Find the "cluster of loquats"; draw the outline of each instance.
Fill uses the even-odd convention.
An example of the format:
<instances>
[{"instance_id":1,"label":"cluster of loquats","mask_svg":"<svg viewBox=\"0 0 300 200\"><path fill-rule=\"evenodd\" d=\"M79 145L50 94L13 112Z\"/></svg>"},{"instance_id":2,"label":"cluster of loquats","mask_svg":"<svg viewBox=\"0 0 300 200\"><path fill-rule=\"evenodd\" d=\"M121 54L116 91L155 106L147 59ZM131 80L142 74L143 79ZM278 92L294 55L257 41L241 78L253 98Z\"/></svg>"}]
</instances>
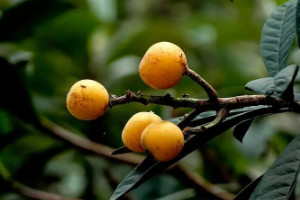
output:
<instances>
[{"instance_id":1,"label":"cluster of loquats","mask_svg":"<svg viewBox=\"0 0 300 200\"><path fill-rule=\"evenodd\" d=\"M138 112L131 117L126 124L122 132L122 140L125 146L132 151L137 152L148 152L159 162L166 162L175 158L181 151L184 145L184 137L180 128L171 122L163 120L153 112ZM142 80L151 87L157 89L164 89L171 88L179 82L187 69L187 60L185 55L181 48L174 44L169 42L160 42L151 46L146 52L139 65L139 73ZM93 120L103 115L106 111L109 104L109 94L103 85L93 80L85 79L77 82L71 87L66 99L67 110L75 117L81 120Z\"/></svg>"},{"instance_id":2,"label":"cluster of loquats","mask_svg":"<svg viewBox=\"0 0 300 200\"><path fill-rule=\"evenodd\" d=\"M176 125L171 122L163 120L157 115L151 111L149 112L139 112L135 114L129 119L124 128L122 134L122 140L126 147L133 151L138 152L147 152L151 154L157 161L163 162L170 161L180 153L183 147L184 143L184 137L182 132L180 128Z\"/></svg>"}]
</instances>

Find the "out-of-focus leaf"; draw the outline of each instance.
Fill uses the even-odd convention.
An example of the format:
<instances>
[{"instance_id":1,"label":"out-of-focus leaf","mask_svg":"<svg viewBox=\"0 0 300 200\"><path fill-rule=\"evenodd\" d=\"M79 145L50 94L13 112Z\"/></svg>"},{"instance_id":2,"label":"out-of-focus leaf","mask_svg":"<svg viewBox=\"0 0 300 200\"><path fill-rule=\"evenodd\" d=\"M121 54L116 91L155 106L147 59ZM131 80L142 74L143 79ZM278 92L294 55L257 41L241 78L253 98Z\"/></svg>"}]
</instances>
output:
<instances>
[{"instance_id":1,"label":"out-of-focus leaf","mask_svg":"<svg viewBox=\"0 0 300 200\"><path fill-rule=\"evenodd\" d=\"M256 179L249 184L242 190L240 191L234 199L235 200L244 200L249 199L252 193L258 184L259 182L262 178L262 176L260 176L260 177Z\"/></svg>"},{"instance_id":2,"label":"out-of-focus leaf","mask_svg":"<svg viewBox=\"0 0 300 200\"><path fill-rule=\"evenodd\" d=\"M296 24L295 22L296 4L297 0L293 0L283 4L275 9L265 23L262 31L261 44L261 51L265 66L270 76L274 76L281 70L286 67L287 63L288 56L295 36L295 28Z\"/></svg>"},{"instance_id":3,"label":"out-of-focus leaf","mask_svg":"<svg viewBox=\"0 0 300 200\"><path fill-rule=\"evenodd\" d=\"M76 159L76 157L80 157L80 154L76 154L73 150L67 151L61 153L54 157L50 160L48 160L47 164L44 169L44 176L50 179L52 186L56 188L64 188L65 190L63 191L66 196L81 196L84 192L86 185L85 170L80 159Z\"/></svg>"},{"instance_id":4,"label":"out-of-focus leaf","mask_svg":"<svg viewBox=\"0 0 300 200\"><path fill-rule=\"evenodd\" d=\"M56 155L66 149L65 148L65 147L54 145L54 146L41 152L37 152L33 154L30 155L22 164L19 169L14 175L15 178L19 180L24 180L23 182L29 181L25 184L31 184L41 176L43 172L45 166L50 159Z\"/></svg>"},{"instance_id":5,"label":"out-of-focus leaf","mask_svg":"<svg viewBox=\"0 0 300 200\"><path fill-rule=\"evenodd\" d=\"M296 29L297 35L298 41L297 39L298 43L298 47L300 48L300 1L298 0L297 0L296 13Z\"/></svg>"},{"instance_id":6,"label":"out-of-focus leaf","mask_svg":"<svg viewBox=\"0 0 300 200\"><path fill-rule=\"evenodd\" d=\"M278 200L289 199L293 194L296 183L297 177L299 172L300 162L300 136L297 136L286 148L281 154L278 158L266 172L252 194L249 200L264 199L269 199Z\"/></svg>"},{"instance_id":7,"label":"out-of-focus leaf","mask_svg":"<svg viewBox=\"0 0 300 200\"><path fill-rule=\"evenodd\" d=\"M168 195L160 198L156 200L179 200L191 198L195 196L196 195L196 191L195 193L194 189L184 189L186 190L182 190Z\"/></svg>"},{"instance_id":8,"label":"out-of-focus leaf","mask_svg":"<svg viewBox=\"0 0 300 200\"><path fill-rule=\"evenodd\" d=\"M293 91L293 87L294 81L298 72L299 66L293 65L290 66L285 68L278 73L273 77L268 77L262 78L248 82L245 86L246 89L263 94L269 95L273 97L277 97L289 100L291 100L294 98Z\"/></svg>"},{"instance_id":9,"label":"out-of-focus leaf","mask_svg":"<svg viewBox=\"0 0 300 200\"><path fill-rule=\"evenodd\" d=\"M294 98L298 100L300 100L300 93L294 93Z\"/></svg>"},{"instance_id":10,"label":"out-of-focus leaf","mask_svg":"<svg viewBox=\"0 0 300 200\"><path fill-rule=\"evenodd\" d=\"M13 131L6 133L8 134L2 135L0 137L0 151L3 147L7 147L6 146L11 144L14 141L18 139L22 136L23 136L23 132L19 130L15 130Z\"/></svg>"},{"instance_id":11,"label":"out-of-focus leaf","mask_svg":"<svg viewBox=\"0 0 300 200\"><path fill-rule=\"evenodd\" d=\"M1 68L0 79L0 84L2 88L2 96L0 99L0 107L12 113L23 120L29 122L34 123L38 123L38 118L35 111L28 91L25 83L22 78L22 71L14 65L10 64L6 59L0 57L0 64Z\"/></svg>"},{"instance_id":12,"label":"out-of-focus leaf","mask_svg":"<svg viewBox=\"0 0 300 200\"><path fill-rule=\"evenodd\" d=\"M118 148L112 152L111 151L111 155L116 155L120 154L129 153L133 151L129 149L125 146L123 146Z\"/></svg>"},{"instance_id":13,"label":"out-of-focus leaf","mask_svg":"<svg viewBox=\"0 0 300 200\"><path fill-rule=\"evenodd\" d=\"M252 119L250 120L249 120L242 122L235 127L233 131L233 135L236 139L242 143L244 137L247 132L253 121Z\"/></svg>"},{"instance_id":14,"label":"out-of-focus leaf","mask_svg":"<svg viewBox=\"0 0 300 200\"><path fill-rule=\"evenodd\" d=\"M278 109L269 107L271 108L259 108L255 110L239 114L229 117L219 124L208 129L200 134L196 134L188 138L186 141L182 151L177 157L172 160L168 162L158 162L150 155L139 165L132 170L123 180L118 186L111 197L111 200L115 200L120 198L126 193L137 187L144 182L164 170L168 167L187 155L199 147L200 145L205 143L219 135L223 132L236 125L243 121L252 119L256 117L263 116L273 113L278 113L283 111Z\"/></svg>"},{"instance_id":15,"label":"out-of-focus leaf","mask_svg":"<svg viewBox=\"0 0 300 200\"><path fill-rule=\"evenodd\" d=\"M22 67L26 66L27 63L31 60L32 60L32 53L24 51L20 51L18 52L17 52L10 56L9 60L8 60L10 64Z\"/></svg>"},{"instance_id":16,"label":"out-of-focus leaf","mask_svg":"<svg viewBox=\"0 0 300 200\"><path fill-rule=\"evenodd\" d=\"M0 41L12 40L16 40L24 38L30 36L34 32L35 28L46 21L58 16L60 14L67 11L73 7L70 3L65 2L61 0L44 1L42 0L28 0L14 6L3 12L3 13L0 19Z\"/></svg>"},{"instance_id":17,"label":"out-of-focus leaf","mask_svg":"<svg viewBox=\"0 0 300 200\"><path fill-rule=\"evenodd\" d=\"M13 126L11 122L10 121L8 114L8 113L3 110L0 110L0 138L4 135L5 135L12 131L13 130ZM1 139L0 141L0 149L1 147Z\"/></svg>"}]
</instances>

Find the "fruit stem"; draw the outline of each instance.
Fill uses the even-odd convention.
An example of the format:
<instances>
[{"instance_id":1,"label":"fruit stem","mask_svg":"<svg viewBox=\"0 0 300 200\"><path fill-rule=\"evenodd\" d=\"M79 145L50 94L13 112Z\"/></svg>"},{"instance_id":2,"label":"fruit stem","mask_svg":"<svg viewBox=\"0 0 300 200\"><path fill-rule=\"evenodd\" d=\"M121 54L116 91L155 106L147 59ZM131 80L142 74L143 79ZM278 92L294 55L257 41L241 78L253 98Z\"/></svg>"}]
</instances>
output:
<instances>
[{"instance_id":1,"label":"fruit stem","mask_svg":"<svg viewBox=\"0 0 300 200\"><path fill-rule=\"evenodd\" d=\"M225 107L221 108L218 111L216 116L214 120L208 124L203 127L206 129L207 129L217 125L223 121L226 117L228 114L229 113L227 108Z\"/></svg>"},{"instance_id":2,"label":"fruit stem","mask_svg":"<svg viewBox=\"0 0 300 200\"><path fill-rule=\"evenodd\" d=\"M186 72L185 70L185 75L189 76L191 79L195 81L204 89L208 96L209 100L215 103L219 102L218 96L216 91L206 80L202 78L199 74L187 67Z\"/></svg>"},{"instance_id":3,"label":"fruit stem","mask_svg":"<svg viewBox=\"0 0 300 200\"><path fill-rule=\"evenodd\" d=\"M183 129L183 133L186 135L194 134L200 132L204 131L205 130L213 127L221 123L227 116L229 112L228 108L224 107L223 107L219 109L214 120L209 123L205 125L201 125L196 127L191 128L189 127L185 127L187 128Z\"/></svg>"},{"instance_id":4,"label":"fruit stem","mask_svg":"<svg viewBox=\"0 0 300 200\"><path fill-rule=\"evenodd\" d=\"M198 109L193 109L190 113L186 114L182 120L177 124L178 127L182 129L188 125L190 121L192 121L195 117L201 113L202 112Z\"/></svg>"}]
</instances>

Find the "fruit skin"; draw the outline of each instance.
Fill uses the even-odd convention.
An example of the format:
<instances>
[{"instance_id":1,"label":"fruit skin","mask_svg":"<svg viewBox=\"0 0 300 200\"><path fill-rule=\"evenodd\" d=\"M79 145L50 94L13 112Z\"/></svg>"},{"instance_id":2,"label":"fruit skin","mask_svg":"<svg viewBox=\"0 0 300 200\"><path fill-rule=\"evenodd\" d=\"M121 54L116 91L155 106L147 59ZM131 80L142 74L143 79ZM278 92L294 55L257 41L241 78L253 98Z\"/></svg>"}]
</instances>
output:
<instances>
[{"instance_id":1,"label":"fruit skin","mask_svg":"<svg viewBox=\"0 0 300 200\"><path fill-rule=\"evenodd\" d=\"M185 54L180 47L172 43L168 42L158 42L150 47L146 52L140 63L139 67L139 71L141 79L148 85L156 89L165 89L170 88L177 84L181 79L183 75L187 68L187 60Z\"/></svg>"},{"instance_id":2,"label":"fruit skin","mask_svg":"<svg viewBox=\"0 0 300 200\"><path fill-rule=\"evenodd\" d=\"M122 132L122 140L126 147L133 151L138 152L145 152L145 151L141 144L141 135L144 129L149 125L154 122L163 120L160 117L154 113L150 111L151 112L139 112L133 115L128 121L124 127L123 131Z\"/></svg>"},{"instance_id":3,"label":"fruit skin","mask_svg":"<svg viewBox=\"0 0 300 200\"><path fill-rule=\"evenodd\" d=\"M84 79L74 83L67 94L66 103L68 111L75 117L81 120L93 120L99 117L105 113L109 102L109 95L107 91L103 85L96 81L88 79Z\"/></svg>"},{"instance_id":4,"label":"fruit skin","mask_svg":"<svg viewBox=\"0 0 300 200\"><path fill-rule=\"evenodd\" d=\"M142 134L142 144L145 149L152 154L155 159L160 162L166 162L171 160L177 156L181 151L184 145L184 137L182 132L179 127L171 122L167 121L159 121L161 122L157 122L153 123L147 127L145 129Z\"/></svg>"}]
</instances>

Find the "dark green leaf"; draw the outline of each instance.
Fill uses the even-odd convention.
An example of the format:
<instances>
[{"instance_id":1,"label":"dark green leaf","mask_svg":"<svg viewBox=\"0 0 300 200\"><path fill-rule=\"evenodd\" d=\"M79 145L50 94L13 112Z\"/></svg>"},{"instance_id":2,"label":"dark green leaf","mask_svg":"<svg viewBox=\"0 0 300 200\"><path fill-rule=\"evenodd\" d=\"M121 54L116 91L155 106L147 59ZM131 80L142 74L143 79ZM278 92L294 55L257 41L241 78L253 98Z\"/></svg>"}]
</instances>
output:
<instances>
[{"instance_id":1,"label":"dark green leaf","mask_svg":"<svg viewBox=\"0 0 300 200\"><path fill-rule=\"evenodd\" d=\"M4 135L0 135L0 150L5 147L9 145L13 142L18 139L24 135L24 131L17 130L13 130L15 131L12 131Z\"/></svg>"},{"instance_id":2,"label":"dark green leaf","mask_svg":"<svg viewBox=\"0 0 300 200\"><path fill-rule=\"evenodd\" d=\"M275 84L274 82L274 78L272 77L264 77L266 78L262 78L251 81L246 84L245 87L248 90L260 93L262 94L271 95L274 93Z\"/></svg>"},{"instance_id":3,"label":"dark green leaf","mask_svg":"<svg viewBox=\"0 0 300 200\"><path fill-rule=\"evenodd\" d=\"M297 136L286 148L281 154L278 158L266 172L263 176L261 180L252 194L250 200L262 199L283 200L287 200L291 196L293 192L295 187L300 165L300 136Z\"/></svg>"},{"instance_id":4,"label":"dark green leaf","mask_svg":"<svg viewBox=\"0 0 300 200\"><path fill-rule=\"evenodd\" d=\"M140 184L141 184L143 180L145 180L150 179L154 172L150 173L148 173L154 170L155 172L157 167L157 166L161 166L165 163L160 164L154 160L151 156L148 156L143 162L132 170L118 186L117 188L114 192L110 200L113 200L117 199L123 195L136 187Z\"/></svg>"},{"instance_id":5,"label":"dark green leaf","mask_svg":"<svg viewBox=\"0 0 300 200\"><path fill-rule=\"evenodd\" d=\"M51 158L60 153L64 151L66 148L62 146L56 145L54 145L43 151L39 151L34 153L27 157L19 168L17 172L14 174L14 178L16 178L19 180L27 180L28 182L36 180L41 176L44 170L45 165L48 163Z\"/></svg>"},{"instance_id":6,"label":"dark green leaf","mask_svg":"<svg viewBox=\"0 0 300 200\"><path fill-rule=\"evenodd\" d=\"M273 97L277 97L290 100L293 99L293 87L294 81L298 72L298 66L294 65L287 67L282 70L273 77L268 77L255 80L248 82L245 86L246 89L263 94L269 95Z\"/></svg>"},{"instance_id":7,"label":"dark green leaf","mask_svg":"<svg viewBox=\"0 0 300 200\"><path fill-rule=\"evenodd\" d=\"M300 48L300 1L298 0L297 0L296 13L296 29L297 35L298 41L297 39L298 43L298 47Z\"/></svg>"},{"instance_id":8,"label":"dark green leaf","mask_svg":"<svg viewBox=\"0 0 300 200\"><path fill-rule=\"evenodd\" d=\"M129 149L125 146L121 146L123 147L120 147L112 152L111 151L111 155L115 155L120 154L129 153L133 151Z\"/></svg>"},{"instance_id":9,"label":"dark green leaf","mask_svg":"<svg viewBox=\"0 0 300 200\"><path fill-rule=\"evenodd\" d=\"M236 139L242 143L243 141L243 139L249 128L253 121L252 119L248 120L247 120L243 122L242 122L235 127L233 131L233 135Z\"/></svg>"},{"instance_id":10,"label":"dark green leaf","mask_svg":"<svg viewBox=\"0 0 300 200\"><path fill-rule=\"evenodd\" d=\"M0 100L0 107L20 118L25 121L35 123L39 121L31 101L30 95L26 86L23 79L22 73L24 69L17 67L18 63L15 65L10 64L6 59L0 57L0 64L1 68L0 79L0 83L2 87L2 92L3 96ZM13 83L6 80L13 80Z\"/></svg>"},{"instance_id":11,"label":"dark green leaf","mask_svg":"<svg viewBox=\"0 0 300 200\"><path fill-rule=\"evenodd\" d=\"M194 127L197 126L202 125L211 121L215 118L216 114L216 112L214 111L208 111L200 114L192 120L190 124L189 125L190 127ZM266 108L269 106L261 105L259 106L251 106L243 108L235 109L230 110L230 112L228 116L230 116L245 112L256 110L259 108ZM181 117L173 118L168 120L176 124L182 120L183 119L182 115Z\"/></svg>"},{"instance_id":12,"label":"dark green leaf","mask_svg":"<svg viewBox=\"0 0 300 200\"><path fill-rule=\"evenodd\" d=\"M183 149L179 155L174 159L168 162L157 162L151 157L153 156L148 156L144 161L130 172L123 180L118 186L112 195L111 200L115 200L120 198L126 193L137 187L144 182L162 171L166 169L171 165L195 150L201 145L209 141L219 135L223 132L236 125L243 121L255 118L260 116L264 116L273 113L277 113L285 111L283 110L278 110L275 108L270 107L268 108L258 108L254 110L247 112L238 114L227 118L221 123L208 129L200 134L196 134L188 138L185 142Z\"/></svg>"},{"instance_id":13,"label":"dark green leaf","mask_svg":"<svg viewBox=\"0 0 300 200\"><path fill-rule=\"evenodd\" d=\"M70 4L60 0L45 1L43 0L27 0L5 11L0 19L0 41L12 40L16 40L24 38L30 36L34 31L36 27L37 27L46 21L58 16L60 14L72 8Z\"/></svg>"},{"instance_id":14,"label":"dark green leaf","mask_svg":"<svg viewBox=\"0 0 300 200\"><path fill-rule=\"evenodd\" d=\"M262 31L261 42L261 51L264 62L267 70L270 76L274 76L281 70L286 67L289 53L291 47L294 39L295 33L295 28L296 24L295 22L296 4L296 0L292 0L283 4L275 9L267 20L264 26Z\"/></svg>"},{"instance_id":15,"label":"dark green leaf","mask_svg":"<svg viewBox=\"0 0 300 200\"><path fill-rule=\"evenodd\" d=\"M212 120L213 120L216 115L216 112L214 111L206 111L208 112L204 112L200 114L196 117L195 118L189 125L190 126L195 126L203 124L208 122ZM178 124L183 118L183 116L175 118L168 120L176 124Z\"/></svg>"},{"instance_id":16,"label":"dark green leaf","mask_svg":"<svg viewBox=\"0 0 300 200\"><path fill-rule=\"evenodd\" d=\"M249 199L252 193L258 184L259 182L262 178L262 176L260 176L260 177L256 179L249 184L241 191L240 191L234 199L235 200L244 200Z\"/></svg>"}]
</instances>

